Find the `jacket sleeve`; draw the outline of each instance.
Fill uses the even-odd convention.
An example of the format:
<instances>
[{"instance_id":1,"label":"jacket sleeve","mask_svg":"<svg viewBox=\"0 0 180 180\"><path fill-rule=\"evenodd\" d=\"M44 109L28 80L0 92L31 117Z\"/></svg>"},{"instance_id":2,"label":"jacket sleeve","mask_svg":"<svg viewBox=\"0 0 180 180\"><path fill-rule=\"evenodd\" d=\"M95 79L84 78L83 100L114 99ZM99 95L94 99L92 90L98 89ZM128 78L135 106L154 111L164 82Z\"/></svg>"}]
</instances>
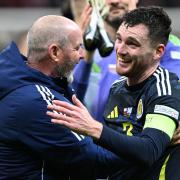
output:
<instances>
[{"instance_id":1,"label":"jacket sleeve","mask_svg":"<svg viewBox=\"0 0 180 180\"><path fill-rule=\"evenodd\" d=\"M101 145L101 146L110 150L119 156L128 159L129 161L133 161L140 165L151 166L162 154L165 150L167 146L170 142L170 140L169 136L165 133L159 130L152 128L148 128L144 129L140 136L129 136L122 134L121 134L114 130L104 125L103 130L100 138L97 142L97 144Z\"/></svg>"},{"instance_id":2,"label":"jacket sleeve","mask_svg":"<svg viewBox=\"0 0 180 180\"><path fill-rule=\"evenodd\" d=\"M83 136L79 134L77 134L62 126L51 123L51 119L46 115L47 108L47 104L43 97L37 95L37 92L29 91L24 88L17 94L16 92L16 99L15 103L16 105L13 116L15 116L17 120L17 125L18 137L20 141L24 144L30 149L35 152L46 161L48 161L60 170L68 171L73 177L78 177L80 174L80 177L100 177L105 176L115 171L121 167L127 165L127 163L112 153L98 146L93 143L92 139ZM61 100L66 100L63 96Z\"/></svg>"},{"instance_id":3,"label":"jacket sleeve","mask_svg":"<svg viewBox=\"0 0 180 180\"><path fill-rule=\"evenodd\" d=\"M74 75L73 73L74 79L72 85L75 91L78 98L82 101L84 100L85 94L88 86L90 74L91 72L92 63L86 63L83 59L76 67L74 71Z\"/></svg>"}]
</instances>

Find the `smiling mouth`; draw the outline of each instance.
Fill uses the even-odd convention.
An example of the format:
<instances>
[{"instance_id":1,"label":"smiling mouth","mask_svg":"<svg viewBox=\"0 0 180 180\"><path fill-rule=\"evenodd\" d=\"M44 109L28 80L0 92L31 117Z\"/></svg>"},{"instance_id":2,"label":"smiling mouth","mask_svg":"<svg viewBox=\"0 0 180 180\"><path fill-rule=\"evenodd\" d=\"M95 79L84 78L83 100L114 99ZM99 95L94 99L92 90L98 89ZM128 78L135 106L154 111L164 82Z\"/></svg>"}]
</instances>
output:
<instances>
[{"instance_id":1,"label":"smiling mouth","mask_svg":"<svg viewBox=\"0 0 180 180\"><path fill-rule=\"evenodd\" d=\"M130 63L131 61L132 60L126 59L125 59L121 57L118 55L117 54L117 58L118 62L126 63Z\"/></svg>"}]
</instances>

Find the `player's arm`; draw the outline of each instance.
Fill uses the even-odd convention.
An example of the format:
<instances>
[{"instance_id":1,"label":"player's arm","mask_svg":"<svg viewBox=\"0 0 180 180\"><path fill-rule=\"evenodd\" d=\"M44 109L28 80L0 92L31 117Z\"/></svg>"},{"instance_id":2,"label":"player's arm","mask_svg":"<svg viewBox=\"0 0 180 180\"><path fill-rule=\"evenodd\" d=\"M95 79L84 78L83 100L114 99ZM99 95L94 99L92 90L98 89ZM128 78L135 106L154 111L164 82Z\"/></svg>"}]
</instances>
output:
<instances>
[{"instance_id":1,"label":"player's arm","mask_svg":"<svg viewBox=\"0 0 180 180\"><path fill-rule=\"evenodd\" d=\"M157 114L148 114L146 117L144 128L140 136L127 136L123 134L120 134L117 132L108 127L104 126L103 127L101 135L98 141L96 142L102 146L110 150L120 156L126 157L128 159L134 160L137 162L145 164L150 165L155 161L161 156L163 152L169 144L173 134L176 127L174 120L166 116Z\"/></svg>"},{"instance_id":2,"label":"player's arm","mask_svg":"<svg viewBox=\"0 0 180 180\"><path fill-rule=\"evenodd\" d=\"M37 85L38 91L34 88L27 91L25 88L20 91L19 96L16 95L17 100L15 102L16 106L14 111L11 115L17 117L17 122L16 122L18 129L17 131L19 139L28 149L46 161L51 163L57 170L59 167L59 174L68 171L73 177L77 177L78 180L81 177L89 177L96 178L100 177L105 176L115 171L122 165L128 164L124 161L112 153L94 144L91 138L88 138L74 132L63 126L58 126L52 123L50 118L46 114L47 108L47 104L51 103L51 95L50 91L45 88L41 86ZM22 92L27 92L31 95L26 96L22 96ZM66 99L62 96L60 100L65 101Z\"/></svg>"},{"instance_id":3,"label":"player's arm","mask_svg":"<svg viewBox=\"0 0 180 180\"><path fill-rule=\"evenodd\" d=\"M97 140L97 143L111 151L117 154L118 156L123 157L132 161L136 160L137 163L150 165L160 157L165 149L169 144L176 126L174 119L169 117L165 115L161 115L156 113L152 114L147 114L143 131L140 135L135 137L131 136L131 137L117 132L103 125L92 118L85 107L83 105L74 95L73 97L73 101L76 106L70 105L66 103L58 101L54 102L56 106L49 106L50 109L55 110L67 115L65 116L61 114L55 114L49 111L48 114L53 118L52 122L64 125L76 131L90 136Z\"/></svg>"}]
</instances>

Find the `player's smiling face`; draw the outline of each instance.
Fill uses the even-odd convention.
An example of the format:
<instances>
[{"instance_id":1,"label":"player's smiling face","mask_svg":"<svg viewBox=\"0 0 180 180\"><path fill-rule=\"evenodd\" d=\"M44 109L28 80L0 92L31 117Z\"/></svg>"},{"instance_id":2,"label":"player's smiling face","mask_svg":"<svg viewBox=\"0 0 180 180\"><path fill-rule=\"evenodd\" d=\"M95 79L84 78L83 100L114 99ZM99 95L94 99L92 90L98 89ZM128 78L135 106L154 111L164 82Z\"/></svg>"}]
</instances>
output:
<instances>
[{"instance_id":1,"label":"player's smiling face","mask_svg":"<svg viewBox=\"0 0 180 180\"><path fill-rule=\"evenodd\" d=\"M149 67L151 67L153 63L153 55L155 50L153 48L150 42L149 35L148 37L149 32L147 27L146 26L142 24L136 25L132 27L127 27L123 22L119 28L117 32L117 36L115 44L116 54L117 52L116 70L118 74L125 76L129 78L136 78L137 76L137 79L143 75L147 71L148 71Z\"/></svg>"}]
</instances>

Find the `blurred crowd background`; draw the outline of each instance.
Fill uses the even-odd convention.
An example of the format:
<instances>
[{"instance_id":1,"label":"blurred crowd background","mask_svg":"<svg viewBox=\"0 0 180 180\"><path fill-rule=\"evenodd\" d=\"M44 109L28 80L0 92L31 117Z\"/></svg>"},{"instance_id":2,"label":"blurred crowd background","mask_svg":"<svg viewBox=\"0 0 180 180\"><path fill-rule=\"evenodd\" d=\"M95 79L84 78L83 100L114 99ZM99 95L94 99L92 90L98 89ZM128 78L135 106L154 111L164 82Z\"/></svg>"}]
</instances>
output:
<instances>
[{"instance_id":1,"label":"blurred crowd background","mask_svg":"<svg viewBox=\"0 0 180 180\"><path fill-rule=\"evenodd\" d=\"M16 42L24 55L26 50L24 44L27 30L38 17L45 15L52 14L56 14L63 15L72 19L73 19L73 14L77 12L76 16L79 16L83 7L87 0L27 0L29 1L21 0L1 0L0 3L0 34L1 32L0 41L0 50L2 49L12 40ZM174 34L180 37L180 24L178 20L180 16L180 0L139 0L139 6L157 5L165 8L172 19L173 34ZM76 11L73 10L76 5ZM78 8L78 13L77 11Z\"/></svg>"},{"instance_id":2,"label":"blurred crowd background","mask_svg":"<svg viewBox=\"0 0 180 180\"><path fill-rule=\"evenodd\" d=\"M1 0L0 2L0 6L3 7L52 7L63 6L67 6L69 5L71 0L30 0L26 1L22 0ZM167 7L175 7L180 6L180 1L178 0L140 0L140 4L143 5L157 5ZM74 0L77 1L79 0Z\"/></svg>"}]
</instances>

